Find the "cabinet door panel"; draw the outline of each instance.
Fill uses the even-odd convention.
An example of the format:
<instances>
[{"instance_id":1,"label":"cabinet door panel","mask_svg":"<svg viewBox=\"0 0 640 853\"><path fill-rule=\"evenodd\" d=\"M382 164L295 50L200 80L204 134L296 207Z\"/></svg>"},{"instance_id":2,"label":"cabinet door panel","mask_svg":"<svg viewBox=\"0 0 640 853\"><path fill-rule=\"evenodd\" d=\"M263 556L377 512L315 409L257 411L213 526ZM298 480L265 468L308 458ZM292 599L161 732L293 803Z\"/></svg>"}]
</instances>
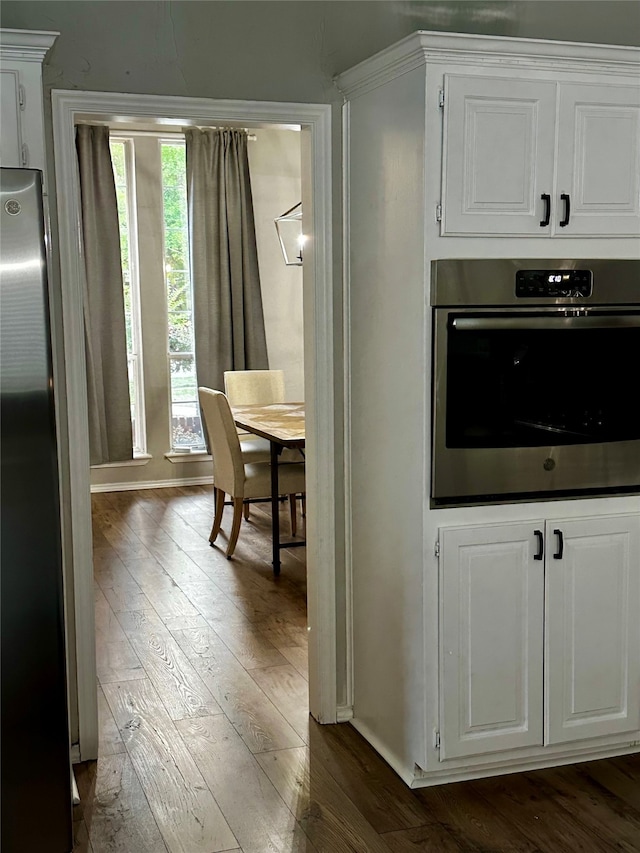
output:
<instances>
[{"instance_id":1,"label":"cabinet door panel","mask_svg":"<svg viewBox=\"0 0 640 853\"><path fill-rule=\"evenodd\" d=\"M24 165L22 158L22 147L19 96L19 77L16 71L3 68L0 72L0 88L1 123L0 148L0 165L4 167L20 168Z\"/></svg>"},{"instance_id":2,"label":"cabinet door panel","mask_svg":"<svg viewBox=\"0 0 640 853\"><path fill-rule=\"evenodd\" d=\"M536 549L535 529L543 530L541 521L492 527L441 530L441 563L443 596L441 634L442 681L441 686L441 758L467 756L543 743L542 708L543 596L544 574L542 560L533 560Z\"/></svg>"},{"instance_id":3,"label":"cabinet door panel","mask_svg":"<svg viewBox=\"0 0 640 853\"><path fill-rule=\"evenodd\" d=\"M551 744L636 730L640 727L639 693L640 689L640 610L638 577L640 570L640 518L615 517L592 520L567 520L550 523L546 539L550 544L555 530L561 530L564 543L562 559L554 559L548 550L546 578L546 743Z\"/></svg>"},{"instance_id":4,"label":"cabinet door panel","mask_svg":"<svg viewBox=\"0 0 640 853\"><path fill-rule=\"evenodd\" d=\"M566 84L560 87L558 168L558 193L570 194L570 220L567 226L560 228L556 217L553 232L560 236L636 236L640 234L640 87Z\"/></svg>"},{"instance_id":5,"label":"cabinet door panel","mask_svg":"<svg viewBox=\"0 0 640 853\"><path fill-rule=\"evenodd\" d=\"M550 236L550 226L540 227L546 208L540 195L552 193L556 86L549 82L529 81L447 75L445 79L445 107L446 111L443 192L442 234L477 234Z\"/></svg>"}]
</instances>

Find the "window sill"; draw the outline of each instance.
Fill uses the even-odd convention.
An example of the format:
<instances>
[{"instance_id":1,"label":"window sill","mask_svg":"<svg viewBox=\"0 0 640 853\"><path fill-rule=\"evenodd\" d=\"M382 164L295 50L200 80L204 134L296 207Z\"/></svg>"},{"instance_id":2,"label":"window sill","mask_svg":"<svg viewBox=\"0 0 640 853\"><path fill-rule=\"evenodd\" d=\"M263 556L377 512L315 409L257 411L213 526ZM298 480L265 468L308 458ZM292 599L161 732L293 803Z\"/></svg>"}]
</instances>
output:
<instances>
[{"instance_id":1,"label":"window sill","mask_svg":"<svg viewBox=\"0 0 640 853\"><path fill-rule=\"evenodd\" d=\"M92 470L137 466L146 465L153 458L152 455L145 453L136 454L133 459L124 461L90 466Z\"/></svg>"},{"instance_id":2,"label":"window sill","mask_svg":"<svg viewBox=\"0 0 640 853\"><path fill-rule=\"evenodd\" d=\"M185 462L202 462L211 461L212 456L204 451L198 451L196 452L181 453L173 452L169 452L165 454L165 458L174 464L177 464Z\"/></svg>"}]
</instances>

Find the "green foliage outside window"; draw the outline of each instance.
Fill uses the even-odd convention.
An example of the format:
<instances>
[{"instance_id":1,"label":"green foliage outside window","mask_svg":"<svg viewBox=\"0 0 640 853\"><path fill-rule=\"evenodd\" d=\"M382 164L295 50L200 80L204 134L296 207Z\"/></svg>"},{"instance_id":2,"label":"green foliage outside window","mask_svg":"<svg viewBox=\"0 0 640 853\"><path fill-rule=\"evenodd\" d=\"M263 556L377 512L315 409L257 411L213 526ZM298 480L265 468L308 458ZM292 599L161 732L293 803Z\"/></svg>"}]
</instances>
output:
<instances>
[{"instance_id":1,"label":"green foliage outside window","mask_svg":"<svg viewBox=\"0 0 640 853\"><path fill-rule=\"evenodd\" d=\"M162 159L162 174L165 235L165 276L167 291L168 323L168 353L194 353L191 288L189 277L186 181L186 146L167 143L161 145ZM182 359L170 359L171 372L192 375L195 390L194 360Z\"/></svg>"}]
</instances>

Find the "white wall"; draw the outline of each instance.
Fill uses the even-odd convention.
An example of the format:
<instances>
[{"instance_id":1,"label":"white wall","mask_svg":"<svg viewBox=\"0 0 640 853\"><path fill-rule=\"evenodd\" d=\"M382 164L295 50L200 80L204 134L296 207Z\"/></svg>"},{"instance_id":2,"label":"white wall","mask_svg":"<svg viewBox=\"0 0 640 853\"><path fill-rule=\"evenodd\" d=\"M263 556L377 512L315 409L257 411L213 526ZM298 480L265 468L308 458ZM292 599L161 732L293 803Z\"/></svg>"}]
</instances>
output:
<instances>
[{"instance_id":1,"label":"white wall","mask_svg":"<svg viewBox=\"0 0 640 853\"><path fill-rule=\"evenodd\" d=\"M302 304L303 287L302 280L302 267L285 265L277 235L274 220L301 200L301 166L300 133L292 130L264 129L253 131L257 138L256 142L249 143L249 159L256 225L256 235L270 369L284 369L286 398L292 401L304 401L303 321Z\"/></svg>"}]
</instances>

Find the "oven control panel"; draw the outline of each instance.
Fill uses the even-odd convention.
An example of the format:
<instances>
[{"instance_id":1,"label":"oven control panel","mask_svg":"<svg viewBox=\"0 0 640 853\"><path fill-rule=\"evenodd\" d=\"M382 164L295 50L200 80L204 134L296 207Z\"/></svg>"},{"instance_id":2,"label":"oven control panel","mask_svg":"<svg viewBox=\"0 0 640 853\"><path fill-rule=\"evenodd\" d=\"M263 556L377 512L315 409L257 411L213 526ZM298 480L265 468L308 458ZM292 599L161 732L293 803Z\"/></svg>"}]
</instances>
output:
<instances>
[{"instance_id":1,"label":"oven control panel","mask_svg":"<svg viewBox=\"0 0 640 853\"><path fill-rule=\"evenodd\" d=\"M545 297L552 298L589 298L592 294L593 277L591 270L583 269L559 270L547 269L541 270L529 269L516 271L515 294L519 298Z\"/></svg>"}]
</instances>

